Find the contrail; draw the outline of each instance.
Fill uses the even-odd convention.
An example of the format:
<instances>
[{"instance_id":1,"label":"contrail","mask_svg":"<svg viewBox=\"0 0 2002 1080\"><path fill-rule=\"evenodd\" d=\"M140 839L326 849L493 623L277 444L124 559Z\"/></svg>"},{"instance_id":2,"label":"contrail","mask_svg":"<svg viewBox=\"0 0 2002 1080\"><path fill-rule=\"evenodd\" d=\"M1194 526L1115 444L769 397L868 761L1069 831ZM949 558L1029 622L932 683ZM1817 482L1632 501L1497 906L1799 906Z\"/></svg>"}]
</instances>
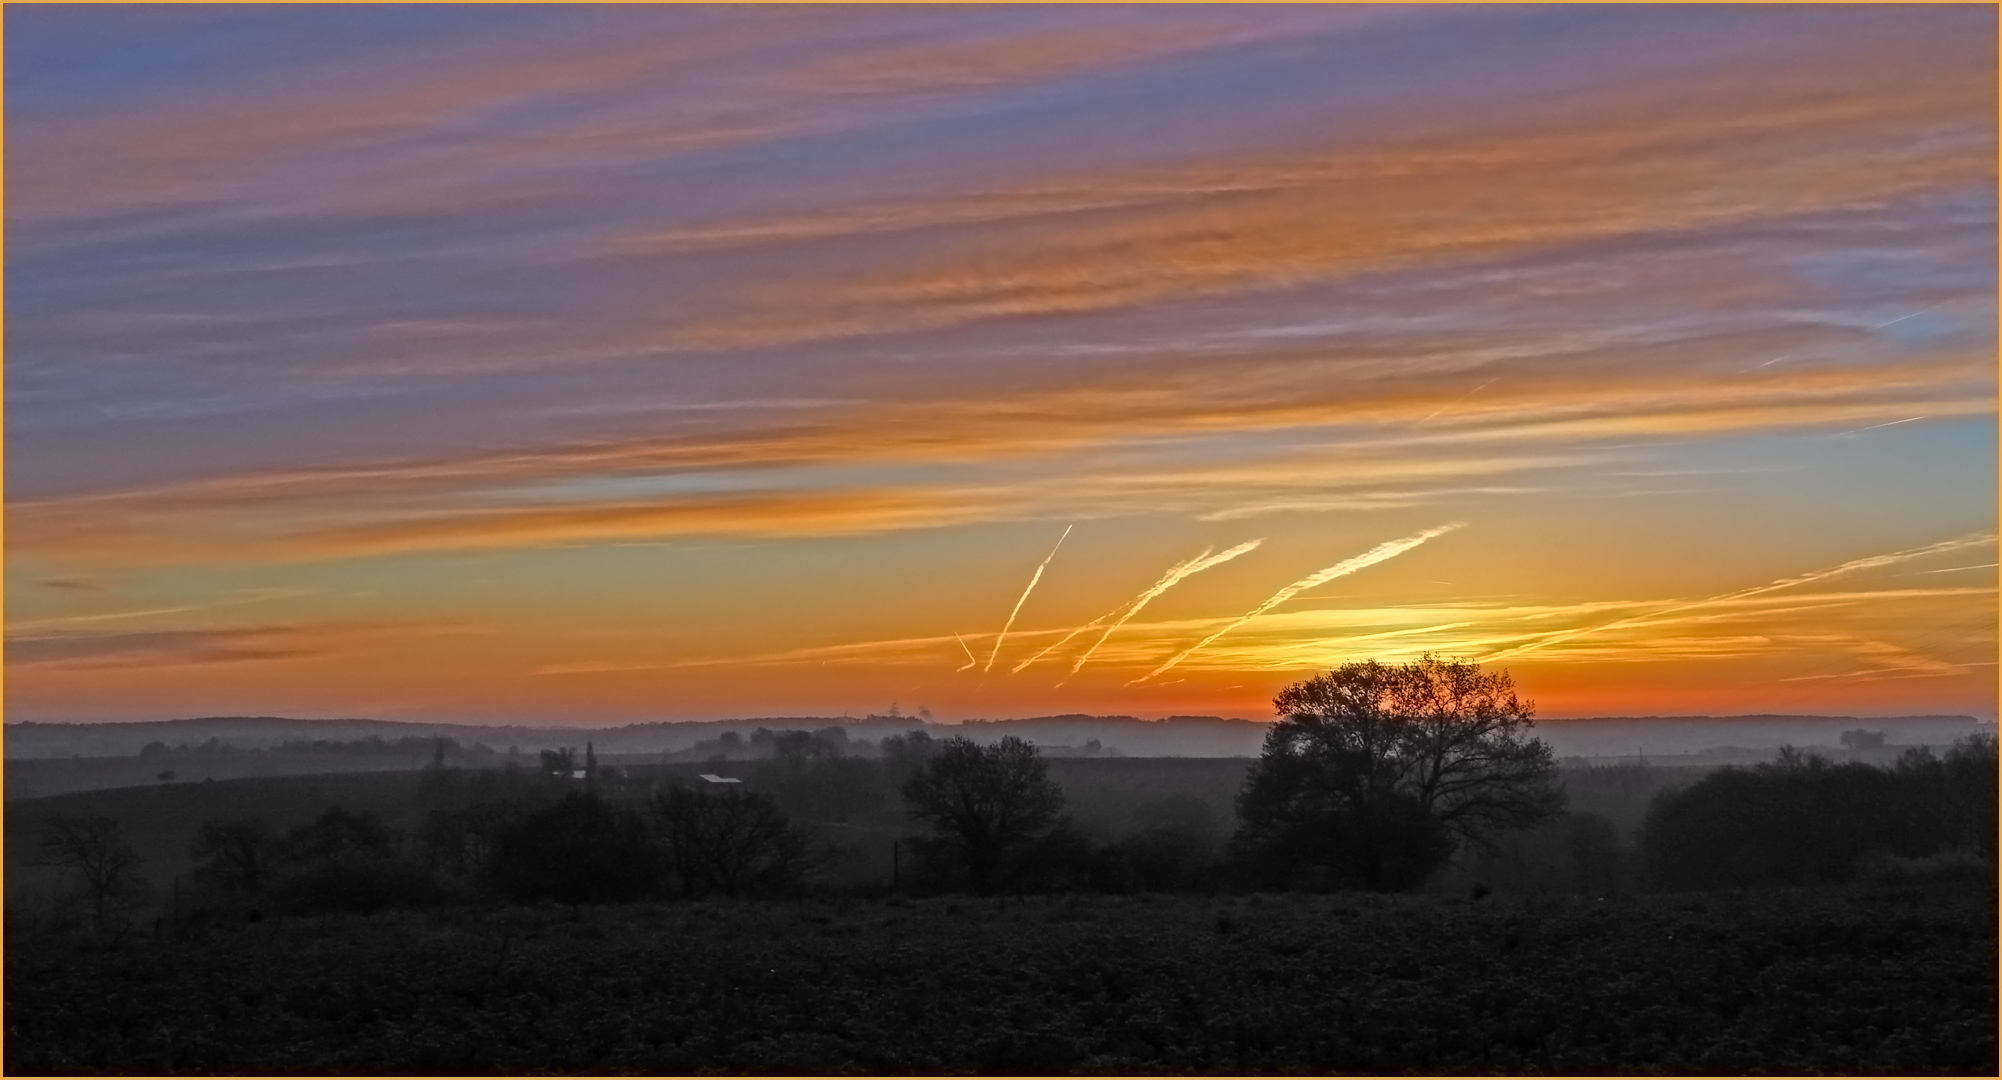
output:
<instances>
[{"instance_id":1,"label":"contrail","mask_svg":"<svg viewBox=\"0 0 2002 1080\"><path fill-rule=\"evenodd\" d=\"M1467 392L1446 405L1440 407L1419 422L1421 424L1428 422L1448 409L1453 407L1497 381L1499 377L1495 377Z\"/></svg>"},{"instance_id":2,"label":"contrail","mask_svg":"<svg viewBox=\"0 0 2002 1080\"><path fill-rule=\"evenodd\" d=\"M1092 620L1088 623L1073 629L1061 639L1029 658L1019 663L1009 672L1012 675L1059 648L1083 632L1103 625L1105 621L1119 614L1123 609L1123 605L1103 615Z\"/></svg>"},{"instance_id":3,"label":"contrail","mask_svg":"<svg viewBox=\"0 0 2002 1080\"><path fill-rule=\"evenodd\" d=\"M1934 304L1918 311L1894 318L1872 325L1870 329L1879 329L1925 314L1942 306L1942 304Z\"/></svg>"},{"instance_id":4,"label":"contrail","mask_svg":"<svg viewBox=\"0 0 2002 1080\"><path fill-rule=\"evenodd\" d=\"M1044 570L1068 535L1073 526L1067 525L1066 529L1050 553L1037 568L1023 593L1016 604L996 641L994 648L986 665L983 669L983 673L990 671L1006 636L1021 607L1039 580Z\"/></svg>"},{"instance_id":5,"label":"contrail","mask_svg":"<svg viewBox=\"0 0 2002 1080\"><path fill-rule=\"evenodd\" d=\"M1923 415L1846 431L1837 434L1844 435L1855 434L1871 430L1904 424L1920 420L1929 419L1930 415Z\"/></svg>"},{"instance_id":6,"label":"contrail","mask_svg":"<svg viewBox=\"0 0 2002 1080\"><path fill-rule=\"evenodd\" d=\"M1992 543L1997 539L1994 533L1982 533L1944 541L1918 548L1851 560L1835 567L1781 579L1766 584L1621 619L1599 626L1582 628L1521 645L1490 655L1488 661L1535 650L1591 633L1623 628L1666 615L1746 598L1785 588L1806 584L1857 571L1877 568L1931 555L1951 552Z\"/></svg>"},{"instance_id":7,"label":"contrail","mask_svg":"<svg viewBox=\"0 0 2002 1080\"><path fill-rule=\"evenodd\" d=\"M1464 526L1465 522L1455 522L1381 544L1361 554L1318 571L1280 590L1269 599L1234 622L1166 661L1145 676L1131 681L1127 685L1145 681L1163 673L1225 634L1305 590L1387 560L1414 548L1433 538Z\"/></svg>"},{"instance_id":8,"label":"contrail","mask_svg":"<svg viewBox=\"0 0 2002 1080\"><path fill-rule=\"evenodd\" d=\"M954 670L958 671L964 671L979 664L975 656L958 633L954 631L954 636L968 656L969 660L968 664Z\"/></svg>"},{"instance_id":9,"label":"contrail","mask_svg":"<svg viewBox=\"0 0 2002 1080\"><path fill-rule=\"evenodd\" d=\"M1262 544L1263 537L1239 545L1212 557L1207 550L1196 558L1172 568L1153 586L1139 596L1127 609L1074 664L1071 673L1075 674L1091 657L1110 635L1142 609L1149 602L1186 577L1228 561L1253 550Z\"/></svg>"},{"instance_id":10,"label":"contrail","mask_svg":"<svg viewBox=\"0 0 2002 1080\"><path fill-rule=\"evenodd\" d=\"M1119 629L1119 623L1124 623L1155 597L1163 593L1178 581L1194 573L1198 573L1218 563L1226 563L1265 542L1265 536L1248 543L1242 543L1211 560L1209 554L1213 549L1206 547L1197 552L1192 559L1184 559L1167 568L1167 572L1146 591L1138 597L1120 605L1064 635L1062 640L1045 647L1038 653L1009 669L1010 675L1060 649L1080 633L1105 625L1105 620L1115 616L1119 621L1099 637L1099 641L1085 652L1085 659L1080 659L1071 668L1071 673L1075 674L1099 647L1105 643L1105 637L1110 637L1114 629Z\"/></svg>"}]
</instances>

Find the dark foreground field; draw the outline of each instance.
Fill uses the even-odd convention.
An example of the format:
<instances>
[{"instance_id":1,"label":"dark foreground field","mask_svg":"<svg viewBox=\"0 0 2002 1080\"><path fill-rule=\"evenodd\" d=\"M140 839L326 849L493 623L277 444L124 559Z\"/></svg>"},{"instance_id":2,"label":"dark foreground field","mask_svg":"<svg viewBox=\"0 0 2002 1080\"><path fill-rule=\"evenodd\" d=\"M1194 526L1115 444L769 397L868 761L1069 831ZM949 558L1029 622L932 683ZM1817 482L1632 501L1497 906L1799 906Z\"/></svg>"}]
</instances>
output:
<instances>
[{"instance_id":1,"label":"dark foreground field","mask_svg":"<svg viewBox=\"0 0 2002 1080\"><path fill-rule=\"evenodd\" d=\"M1992 886L1958 884L1555 901L1309 895L803 901L411 913L266 921L163 941L142 933L113 944L10 928L6 956L6 1072L321 1071L1144 1071L1867 1072L1996 1074L1996 905Z\"/></svg>"}]
</instances>

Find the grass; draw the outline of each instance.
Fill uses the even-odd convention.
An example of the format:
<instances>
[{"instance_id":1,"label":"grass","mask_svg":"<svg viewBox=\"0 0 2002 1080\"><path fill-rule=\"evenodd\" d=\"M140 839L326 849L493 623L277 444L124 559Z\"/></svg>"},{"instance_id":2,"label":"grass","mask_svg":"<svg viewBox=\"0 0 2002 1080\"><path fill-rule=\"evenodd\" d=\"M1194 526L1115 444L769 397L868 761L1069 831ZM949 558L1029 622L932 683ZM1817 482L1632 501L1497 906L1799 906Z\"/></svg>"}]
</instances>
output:
<instances>
[{"instance_id":1,"label":"grass","mask_svg":"<svg viewBox=\"0 0 2002 1080\"><path fill-rule=\"evenodd\" d=\"M1938 883L1586 902L1317 895L952 898L516 908L268 921L202 932L105 940L10 926L6 960L7 1071L838 1071L1656 1072L1938 1072L1995 1075L1996 909L1992 884Z\"/></svg>"}]
</instances>

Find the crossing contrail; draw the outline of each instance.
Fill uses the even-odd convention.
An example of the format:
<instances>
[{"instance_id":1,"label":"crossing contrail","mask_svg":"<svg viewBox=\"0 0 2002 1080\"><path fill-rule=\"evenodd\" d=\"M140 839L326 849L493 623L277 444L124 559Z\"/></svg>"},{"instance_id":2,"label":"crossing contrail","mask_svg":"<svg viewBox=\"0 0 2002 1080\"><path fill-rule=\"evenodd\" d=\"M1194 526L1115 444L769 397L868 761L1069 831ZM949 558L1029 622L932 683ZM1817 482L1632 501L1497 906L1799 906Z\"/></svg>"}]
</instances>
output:
<instances>
[{"instance_id":1,"label":"crossing contrail","mask_svg":"<svg viewBox=\"0 0 2002 1080\"><path fill-rule=\"evenodd\" d=\"M1039 564L1026 588L1016 604L996 641L994 648L987 663L983 669L983 673L990 671L1006 636L1021 607L1039 580L1043 572L1073 527L1068 524L1063 534L1048 556Z\"/></svg>"},{"instance_id":2,"label":"crossing contrail","mask_svg":"<svg viewBox=\"0 0 2002 1080\"><path fill-rule=\"evenodd\" d=\"M1414 548L1435 537L1462 527L1466 523L1456 522L1383 543L1361 554L1318 571L1280 590L1265 602L1227 626L1166 661L1145 676L1131 681L1128 685L1145 681L1163 673L1225 634L1305 590L1387 560Z\"/></svg>"},{"instance_id":3,"label":"crossing contrail","mask_svg":"<svg viewBox=\"0 0 2002 1080\"><path fill-rule=\"evenodd\" d=\"M1264 538L1260 538L1239 545L1211 557L1207 550L1196 558L1172 568L1153 586L1139 596L1125 611L1074 664L1071 673L1075 674L1117 629L1141 610L1146 604L1166 591L1182 579L1247 553L1261 545Z\"/></svg>"},{"instance_id":4,"label":"crossing contrail","mask_svg":"<svg viewBox=\"0 0 2002 1080\"><path fill-rule=\"evenodd\" d=\"M1831 568L1780 579L1765 584L1620 619L1598 626L1584 627L1513 647L1486 657L1489 661L1531 651L1593 633L1623 628L1675 613L1752 597L1776 590L1806 584L1857 571L1877 568L1931 555L1942 554L1992 543L1997 539L1995 533L1980 533L1906 550L1855 559Z\"/></svg>"},{"instance_id":5,"label":"crossing contrail","mask_svg":"<svg viewBox=\"0 0 2002 1080\"><path fill-rule=\"evenodd\" d=\"M1109 620L1119 616L1126 611L1132 602L1128 602L1072 630L1061 639L1015 666L1009 674L1014 674L1064 645L1083 632L1102 626ZM1203 552L1170 568L1163 580L1174 576L1210 555L1213 547L1206 547Z\"/></svg>"},{"instance_id":6,"label":"crossing contrail","mask_svg":"<svg viewBox=\"0 0 2002 1080\"><path fill-rule=\"evenodd\" d=\"M968 656L969 660L968 664L954 670L958 671L964 671L979 664L975 656L959 634L954 631L954 636Z\"/></svg>"},{"instance_id":7,"label":"crossing contrail","mask_svg":"<svg viewBox=\"0 0 2002 1080\"><path fill-rule=\"evenodd\" d=\"M1059 640L1012 668L1010 674L1017 673L1050 653L1059 649L1080 634L1105 625L1108 620L1118 620L1071 670L1073 674L1117 626L1128 620L1150 601L1187 576L1234 558L1255 548L1264 542L1261 538L1229 550L1221 555L1211 557L1212 548L1207 547L1196 556L1174 565L1156 583L1134 600L1121 605L1081 626L1075 628Z\"/></svg>"},{"instance_id":8,"label":"crossing contrail","mask_svg":"<svg viewBox=\"0 0 2002 1080\"><path fill-rule=\"evenodd\" d=\"M1118 615L1123 609L1123 605L1072 630L1061 639L1021 662L1009 671L1011 675L1018 672L1056 650L1083 632L1104 625L1105 621Z\"/></svg>"}]
</instances>

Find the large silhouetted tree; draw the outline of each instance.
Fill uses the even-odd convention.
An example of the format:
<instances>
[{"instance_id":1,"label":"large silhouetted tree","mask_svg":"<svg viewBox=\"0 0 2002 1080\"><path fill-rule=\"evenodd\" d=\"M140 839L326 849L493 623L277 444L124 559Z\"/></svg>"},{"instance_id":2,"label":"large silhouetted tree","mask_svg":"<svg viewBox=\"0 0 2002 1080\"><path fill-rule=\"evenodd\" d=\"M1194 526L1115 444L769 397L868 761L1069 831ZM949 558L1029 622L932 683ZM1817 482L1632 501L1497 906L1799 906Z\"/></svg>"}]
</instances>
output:
<instances>
[{"instance_id":1,"label":"large silhouetted tree","mask_svg":"<svg viewBox=\"0 0 2002 1080\"><path fill-rule=\"evenodd\" d=\"M1282 877L1307 869L1329 875L1335 884L1385 890L1410 887L1440 865L1462 840L1482 841L1496 830L1531 826L1562 811L1564 799L1549 746L1529 736L1533 706L1518 699L1508 674L1427 656L1405 665L1354 663L1287 688L1274 700L1281 719L1273 725L1237 799L1242 825L1235 842L1241 855Z\"/></svg>"},{"instance_id":2,"label":"large silhouetted tree","mask_svg":"<svg viewBox=\"0 0 2002 1080\"><path fill-rule=\"evenodd\" d=\"M942 841L958 849L965 861L969 885L978 892L989 892L999 885L1009 858L1048 832L1057 822L1065 800L1061 788L1047 777L1047 769L1034 746L1012 735L985 747L957 735L942 742L903 789L912 817L930 822Z\"/></svg>"}]
</instances>

